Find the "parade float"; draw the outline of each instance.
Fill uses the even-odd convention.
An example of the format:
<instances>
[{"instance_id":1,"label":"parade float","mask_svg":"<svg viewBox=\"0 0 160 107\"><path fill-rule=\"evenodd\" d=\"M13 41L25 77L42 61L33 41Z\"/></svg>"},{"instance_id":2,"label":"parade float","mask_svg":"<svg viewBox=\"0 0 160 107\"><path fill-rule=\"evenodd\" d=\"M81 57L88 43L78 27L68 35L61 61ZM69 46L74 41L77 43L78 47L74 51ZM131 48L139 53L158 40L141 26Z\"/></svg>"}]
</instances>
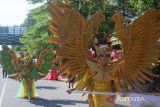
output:
<instances>
[{"instance_id":1,"label":"parade float","mask_svg":"<svg viewBox=\"0 0 160 107\"><path fill-rule=\"evenodd\" d=\"M13 50L9 49L7 45L3 45L2 47L3 49L0 53L1 59L1 63L3 67L7 73L9 78L14 79L18 81L21 81L21 85L18 92L17 97L21 98L34 99L38 97L38 94L36 89L35 82L36 81L46 76L49 71L49 70L52 66L52 62L54 57L52 50L46 48L40 52L38 57L37 62L35 62L33 61L33 57L28 54L23 56L24 55L18 56L17 56L15 52Z\"/></svg>"}]
</instances>

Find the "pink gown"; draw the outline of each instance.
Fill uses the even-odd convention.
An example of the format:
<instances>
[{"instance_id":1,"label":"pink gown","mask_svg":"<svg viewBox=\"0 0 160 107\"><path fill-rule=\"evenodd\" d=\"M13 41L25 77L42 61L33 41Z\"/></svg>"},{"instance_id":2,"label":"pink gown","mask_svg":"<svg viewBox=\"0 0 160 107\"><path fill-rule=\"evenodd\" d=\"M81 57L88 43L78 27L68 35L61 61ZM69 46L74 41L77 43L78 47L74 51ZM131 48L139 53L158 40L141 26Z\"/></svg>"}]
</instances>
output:
<instances>
[{"instance_id":1,"label":"pink gown","mask_svg":"<svg viewBox=\"0 0 160 107\"><path fill-rule=\"evenodd\" d=\"M60 80L59 75L56 69L54 68L51 69L51 70L45 78L45 80Z\"/></svg>"}]
</instances>

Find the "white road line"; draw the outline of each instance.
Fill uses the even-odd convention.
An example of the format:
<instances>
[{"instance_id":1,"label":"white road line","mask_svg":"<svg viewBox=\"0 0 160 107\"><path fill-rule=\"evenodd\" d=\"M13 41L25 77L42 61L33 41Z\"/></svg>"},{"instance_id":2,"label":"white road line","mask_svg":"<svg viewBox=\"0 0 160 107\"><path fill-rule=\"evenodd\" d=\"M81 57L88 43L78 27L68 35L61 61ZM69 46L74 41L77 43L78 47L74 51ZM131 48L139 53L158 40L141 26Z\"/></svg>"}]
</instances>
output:
<instances>
[{"instance_id":1,"label":"white road line","mask_svg":"<svg viewBox=\"0 0 160 107\"><path fill-rule=\"evenodd\" d=\"M5 91L6 87L6 83L7 83L8 76L7 76L4 83L1 95L0 100L0 107L2 107L2 102Z\"/></svg>"}]
</instances>

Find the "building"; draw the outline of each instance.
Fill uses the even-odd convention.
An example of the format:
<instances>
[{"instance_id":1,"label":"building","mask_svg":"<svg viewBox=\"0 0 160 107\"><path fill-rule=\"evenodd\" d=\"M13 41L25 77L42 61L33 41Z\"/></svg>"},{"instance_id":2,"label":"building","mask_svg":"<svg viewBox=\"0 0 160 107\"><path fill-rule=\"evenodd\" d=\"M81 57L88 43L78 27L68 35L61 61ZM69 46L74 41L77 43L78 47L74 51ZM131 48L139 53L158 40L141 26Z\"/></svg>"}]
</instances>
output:
<instances>
[{"instance_id":1,"label":"building","mask_svg":"<svg viewBox=\"0 0 160 107\"><path fill-rule=\"evenodd\" d=\"M25 27L19 26L0 26L0 45L4 44L11 45L16 45L20 44L19 39L21 37L22 37L25 31Z\"/></svg>"}]
</instances>

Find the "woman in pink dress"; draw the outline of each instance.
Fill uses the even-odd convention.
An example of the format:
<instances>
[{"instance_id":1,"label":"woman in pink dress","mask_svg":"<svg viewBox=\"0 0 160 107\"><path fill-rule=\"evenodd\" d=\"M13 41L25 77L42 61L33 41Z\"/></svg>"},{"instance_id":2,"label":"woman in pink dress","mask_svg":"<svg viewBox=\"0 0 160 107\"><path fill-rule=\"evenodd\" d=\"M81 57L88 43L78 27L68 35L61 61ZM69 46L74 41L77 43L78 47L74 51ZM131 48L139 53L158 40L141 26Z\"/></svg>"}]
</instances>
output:
<instances>
[{"instance_id":1,"label":"woman in pink dress","mask_svg":"<svg viewBox=\"0 0 160 107\"><path fill-rule=\"evenodd\" d=\"M60 79L59 75L57 71L53 66L49 73L45 78L45 80L60 80Z\"/></svg>"}]
</instances>

